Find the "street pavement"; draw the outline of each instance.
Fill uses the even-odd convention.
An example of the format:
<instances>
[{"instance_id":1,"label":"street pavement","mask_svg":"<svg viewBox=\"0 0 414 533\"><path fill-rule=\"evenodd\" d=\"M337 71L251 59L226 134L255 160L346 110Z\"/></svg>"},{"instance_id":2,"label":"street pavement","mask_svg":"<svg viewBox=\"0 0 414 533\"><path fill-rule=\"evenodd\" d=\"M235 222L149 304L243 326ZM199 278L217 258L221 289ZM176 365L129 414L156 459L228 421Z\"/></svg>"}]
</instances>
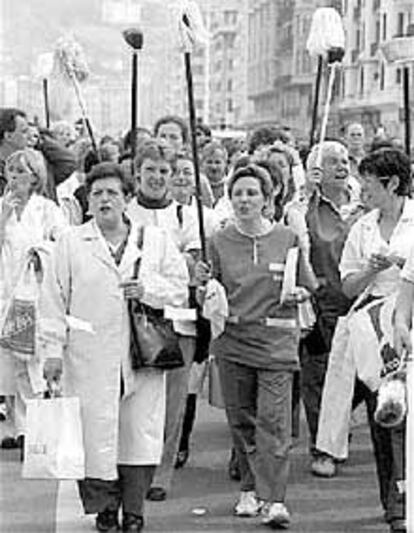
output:
<instances>
[{"instance_id":1,"label":"street pavement","mask_svg":"<svg viewBox=\"0 0 414 533\"><path fill-rule=\"evenodd\" d=\"M242 519L232 516L232 508L238 493L238 484L229 480L227 474L230 440L223 411L212 407L204 399L199 402L196 428L193 435L192 453L186 467L176 472L174 487L165 503L147 503L145 531L163 533L193 533L200 532L223 533L240 533L269 531L260 524L260 519ZM387 533L388 529L382 518L370 441L367 426L361 422L354 430L350 457L346 464L342 465L338 476L332 479L317 479L309 473L306 427L302 419L301 436L292 451L292 463L287 505L292 514L291 533ZM77 495L76 486L73 482L60 482L22 480L20 476L21 463L17 452L1 450L0 455L0 533L92 533L94 529L94 518L83 516ZM8 429L5 423L0 423L0 436Z\"/></svg>"}]
</instances>

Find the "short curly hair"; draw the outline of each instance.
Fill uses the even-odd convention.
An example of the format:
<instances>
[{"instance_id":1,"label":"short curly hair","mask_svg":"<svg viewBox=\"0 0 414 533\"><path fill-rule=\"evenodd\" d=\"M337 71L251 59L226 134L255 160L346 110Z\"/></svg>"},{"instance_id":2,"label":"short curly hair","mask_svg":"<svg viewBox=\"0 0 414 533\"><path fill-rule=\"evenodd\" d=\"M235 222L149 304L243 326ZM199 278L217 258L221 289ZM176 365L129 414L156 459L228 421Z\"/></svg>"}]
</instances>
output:
<instances>
[{"instance_id":1,"label":"short curly hair","mask_svg":"<svg viewBox=\"0 0 414 533\"><path fill-rule=\"evenodd\" d=\"M87 175L85 181L85 189L88 196L91 191L93 183L102 179L111 178L115 178L119 180L121 185L122 190L125 196L129 195L131 192L131 186L126 177L120 165L116 163L110 162L103 162L95 165L92 169Z\"/></svg>"},{"instance_id":2,"label":"short curly hair","mask_svg":"<svg viewBox=\"0 0 414 533\"><path fill-rule=\"evenodd\" d=\"M171 167L174 168L176 159L176 154L172 155L170 149L156 139L150 139L138 145L136 155L134 161L135 171L138 173L145 159L149 158L155 161L164 160L170 163Z\"/></svg>"},{"instance_id":3,"label":"short curly hair","mask_svg":"<svg viewBox=\"0 0 414 533\"><path fill-rule=\"evenodd\" d=\"M379 179L385 188L393 175L399 177L399 184L395 192L399 196L410 196L411 192L411 165L409 157L405 153L400 150L393 148L384 147L370 153L363 158L359 166L359 172L361 176L372 175Z\"/></svg>"}]
</instances>

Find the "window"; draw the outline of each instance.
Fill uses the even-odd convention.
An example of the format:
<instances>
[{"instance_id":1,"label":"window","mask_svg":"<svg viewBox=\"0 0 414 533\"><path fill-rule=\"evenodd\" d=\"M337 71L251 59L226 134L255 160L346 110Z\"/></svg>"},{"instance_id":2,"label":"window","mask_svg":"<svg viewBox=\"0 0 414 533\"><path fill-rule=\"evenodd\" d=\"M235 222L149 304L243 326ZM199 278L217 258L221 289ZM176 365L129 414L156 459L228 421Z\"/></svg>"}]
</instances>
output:
<instances>
[{"instance_id":1,"label":"window","mask_svg":"<svg viewBox=\"0 0 414 533\"><path fill-rule=\"evenodd\" d=\"M232 112L233 110L233 101L232 99L228 99L227 102L227 110L228 112Z\"/></svg>"},{"instance_id":2,"label":"window","mask_svg":"<svg viewBox=\"0 0 414 533\"><path fill-rule=\"evenodd\" d=\"M237 12L235 11L224 11L224 24L227 25L232 25L236 23L237 21Z\"/></svg>"},{"instance_id":3,"label":"window","mask_svg":"<svg viewBox=\"0 0 414 533\"><path fill-rule=\"evenodd\" d=\"M387 15L388 14L384 13L382 19L382 39L385 40L387 39Z\"/></svg>"},{"instance_id":4,"label":"window","mask_svg":"<svg viewBox=\"0 0 414 533\"><path fill-rule=\"evenodd\" d=\"M232 92L233 90L233 80L231 79L230 78L227 82L227 90L228 92Z\"/></svg>"},{"instance_id":5,"label":"window","mask_svg":"<svg viewBox=\"0 0 414 533\"><path fill-rule=\"evenodd\" d=\"M375 41L377 44L380 40L380 20L378 20L376 21L375 30Z\"/></svg>"},{"instance_id":6,"label":"window","mask_svg":"<svg viewBox=\"0 0 414 533\"><path fill-rule=\"evenodd\" d=\"M380 90L383 91L385 87L385 68L384 63L381 64L380 73Z\"/></svg>"},{"instance_id":7,"label":"window","mask_svg":"<svg viewBox=\"0 0 414 533\"><path fill-rule=\"evenodd\" d=\"M399 12L397 16L397 32L396 36L400 37L404 35L404 14L403 12Z\"/></svg>"},{"instance_id":8,"label":"window","mask_svg":"<svg viewBox=\"0 0 414 533\"><path fill-rule=\"evenodd\" d=\"M402 73L401 68L397 68L396 71L396 82L397 84L401 84L402 80Z\"/></svg>"},{"instance_id":9,"label":"window","mask_svg":"<svg viewBox=\"0 0 414 533\"><path fill-rule=\"evenodd\" d=\"M360 93L362 94L364 91L364 69L365 68L361 67L360 72Z\"/></svg>"}]
</instances>

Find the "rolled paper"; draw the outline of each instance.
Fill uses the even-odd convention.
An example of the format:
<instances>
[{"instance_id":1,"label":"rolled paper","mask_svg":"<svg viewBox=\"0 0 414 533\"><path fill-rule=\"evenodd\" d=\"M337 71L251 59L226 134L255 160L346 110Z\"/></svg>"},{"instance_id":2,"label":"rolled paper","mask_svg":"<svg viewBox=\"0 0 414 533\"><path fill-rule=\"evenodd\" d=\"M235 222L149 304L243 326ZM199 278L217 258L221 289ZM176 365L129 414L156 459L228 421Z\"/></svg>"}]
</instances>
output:
<instances>
[{"instance_id":1,"label":"rolled paper","mask_svg":"<svg viewBox=\"0 0 414 533\"><path fill-rule=\"evenodd\" d=\"M311 28L306 45L306 47L310 55L316 57L320 55L326 58L331 50L331 58L336 57L335 61L340 61L344 55L345 49L345 35L341 17L337 10L333 8L326 7L316 9L312 18Z\"/></svg>"},{"instance_id":2,"label":"rolled paper","mask_svg":"<svg viewBox=\"0 0 414 533\"><path fill-rule=\"evenodd\" d=\"M201 13L198 4L192 0L181 0L175 9L178 22L179 35L180 43L180 47L183 52L192 52L197 45L206 45L209 39L209 33L205 27Z\"/></svg>"}]
</instances>

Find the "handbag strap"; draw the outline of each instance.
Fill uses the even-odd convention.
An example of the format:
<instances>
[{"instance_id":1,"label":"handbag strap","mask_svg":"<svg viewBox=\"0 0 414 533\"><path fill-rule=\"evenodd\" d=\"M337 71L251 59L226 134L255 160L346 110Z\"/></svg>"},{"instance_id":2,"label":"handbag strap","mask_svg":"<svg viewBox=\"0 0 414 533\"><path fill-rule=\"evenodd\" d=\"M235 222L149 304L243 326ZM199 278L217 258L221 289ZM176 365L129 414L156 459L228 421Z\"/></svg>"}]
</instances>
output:
<instances>
[{"instance_id":1,"label":"handbag strap","mask_svg":"<svg viewBox=\"0 0 414 533\"><path fill-rule=\"evenodd\" d=\"M138 228L138 240L137 244L139 249L142 251L143 249L144 237L145 231L145 227L142 227ZM132 277L132 279L138 279L141 263L142 256L141 256L135 261Z\"/></svg>"},{"instance_id":2,"label":"handbag strap","mask_svg":"<svg viewBox=\"0 0 414 533\"><path fill-rule=\"evenodd\" d=\"M133 274L132 275L132 279L138 279L141 263L141 258L138 258L134 264Z\"/></svg>"}]
</instances>

